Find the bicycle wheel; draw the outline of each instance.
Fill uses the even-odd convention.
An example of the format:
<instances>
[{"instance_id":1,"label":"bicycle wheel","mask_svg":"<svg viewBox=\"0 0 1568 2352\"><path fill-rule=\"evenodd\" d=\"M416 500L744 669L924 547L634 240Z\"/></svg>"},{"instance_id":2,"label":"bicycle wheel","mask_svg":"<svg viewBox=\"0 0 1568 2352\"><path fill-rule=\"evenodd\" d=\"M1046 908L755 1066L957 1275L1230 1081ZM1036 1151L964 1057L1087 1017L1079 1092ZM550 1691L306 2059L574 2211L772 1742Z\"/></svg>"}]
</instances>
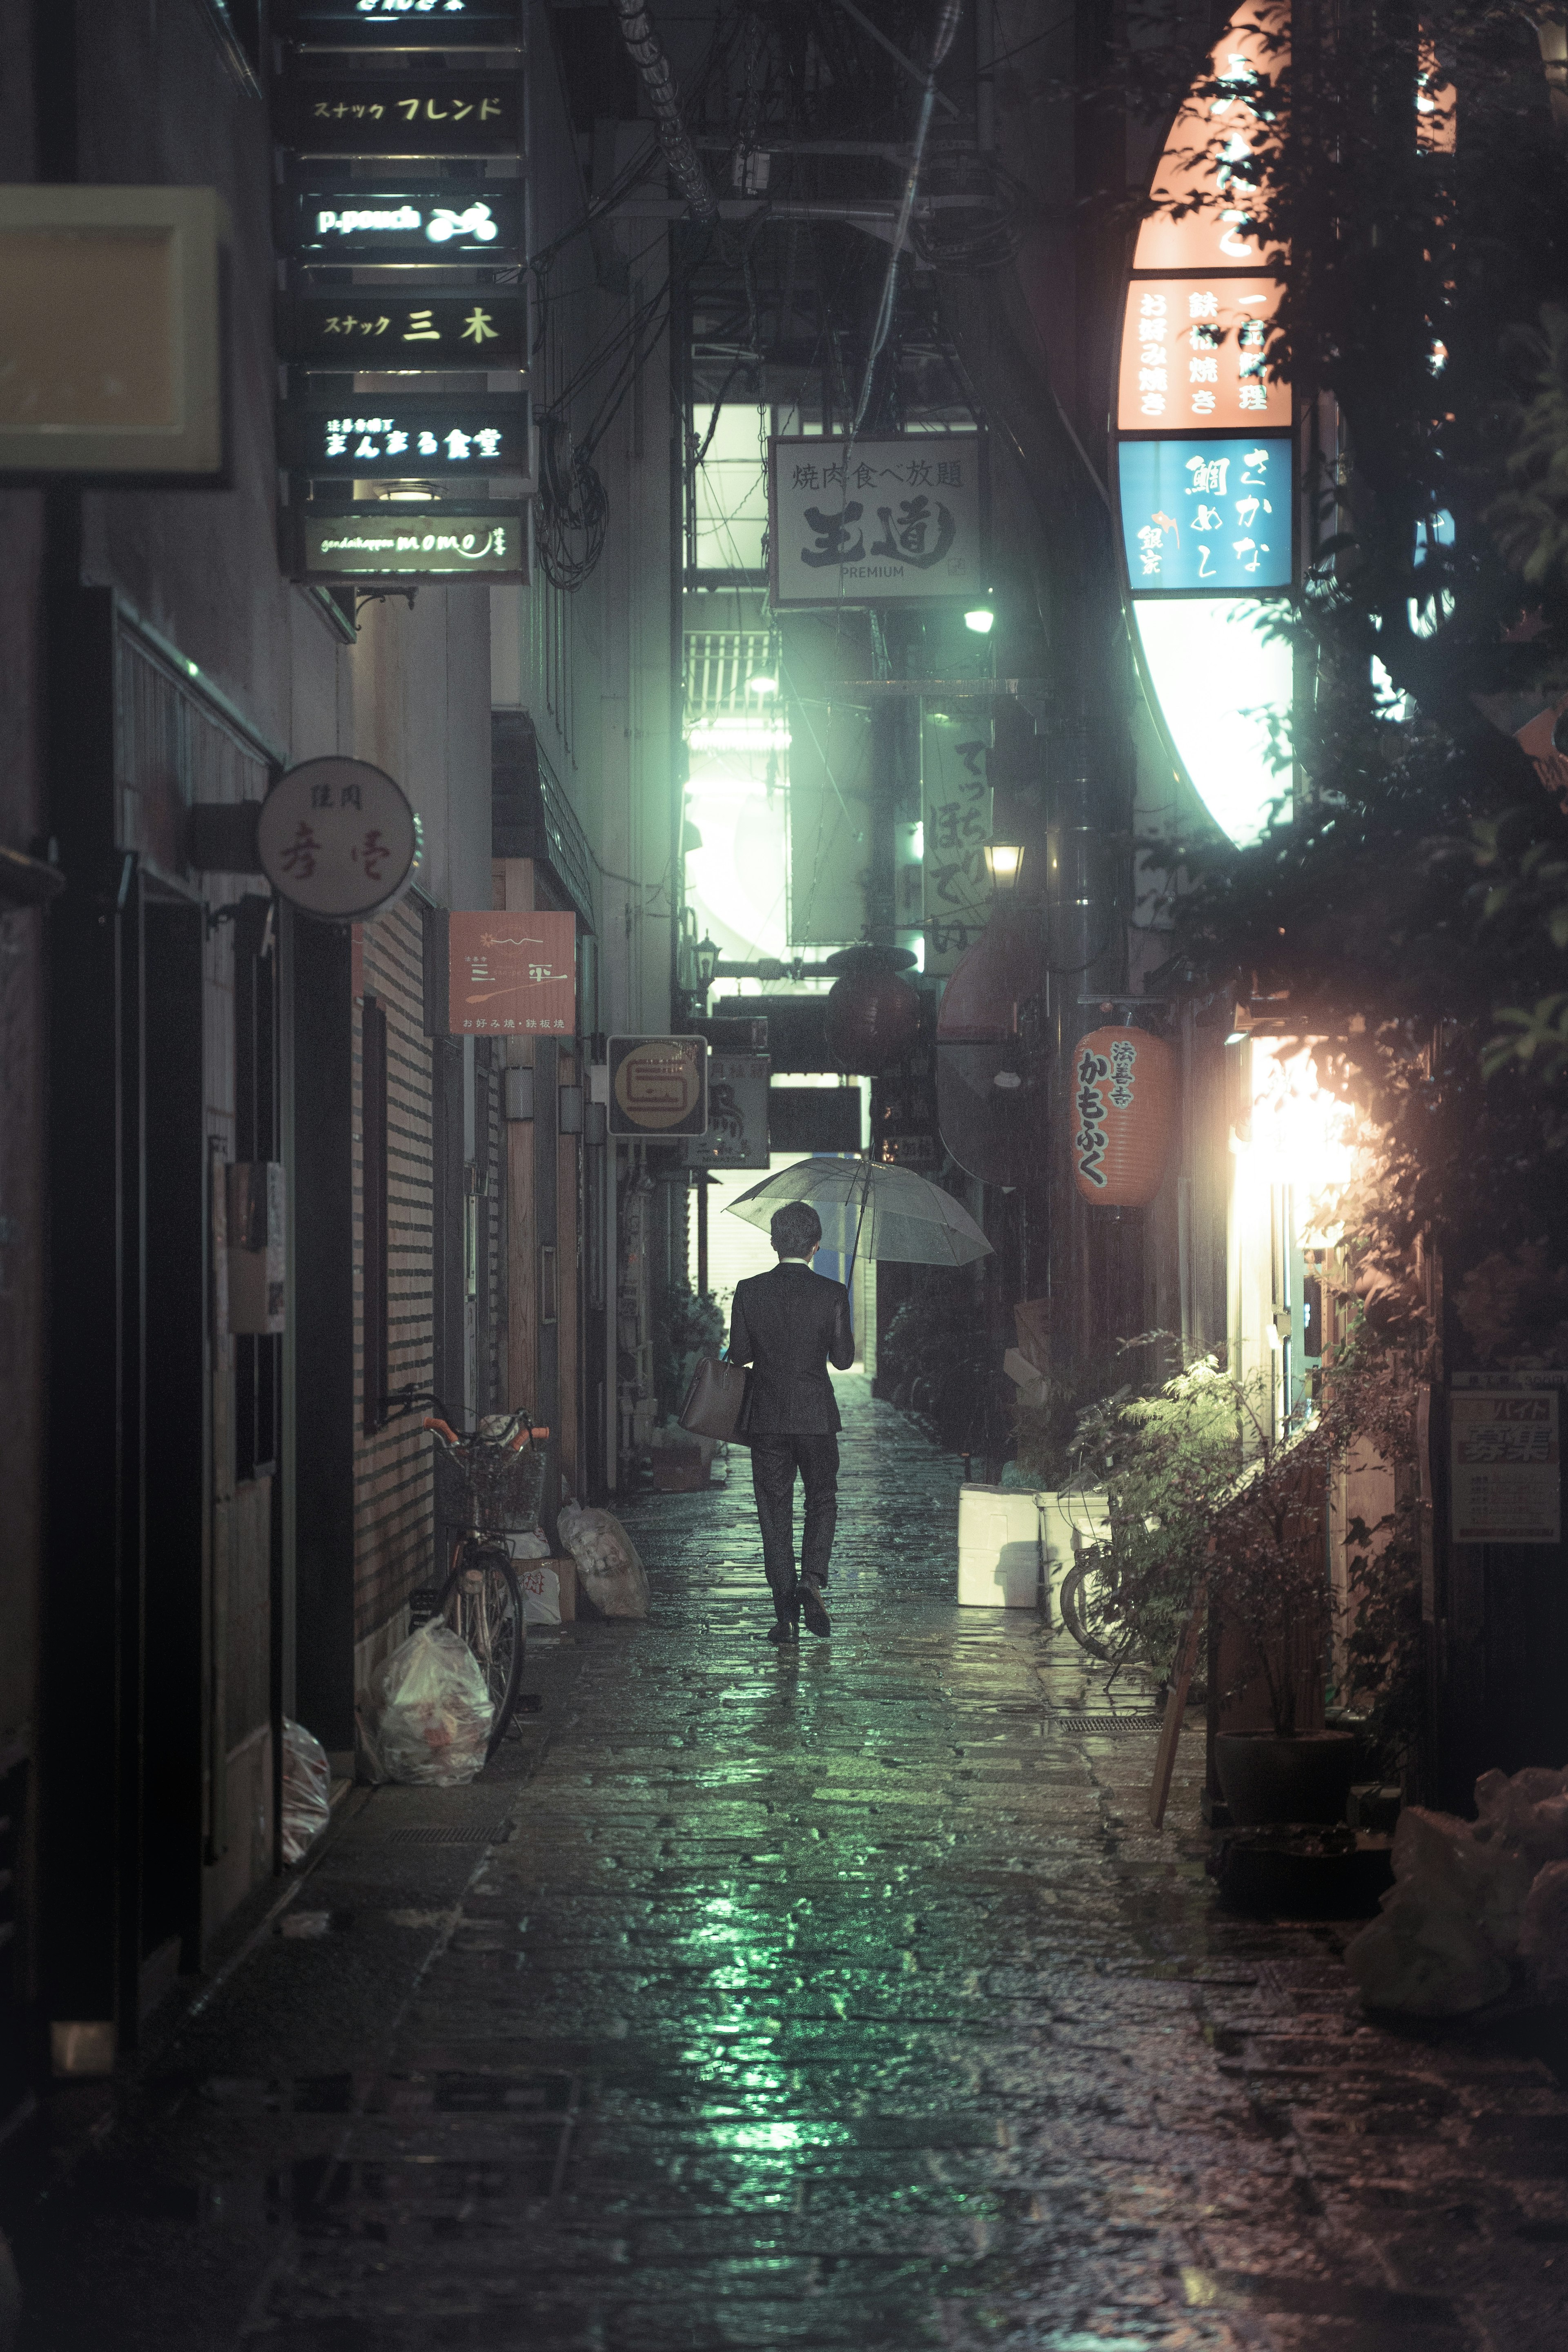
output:
<instances>
[{"instance_id":1,"label":"bicycle wheel","mask_svg":"<svg viewBox=\"0 0 1568 2352\"><path fill-rule=\"evenodd\" d=\"M1102 1663L1119 1663L1126 1652L1105 1641L1091 1630L1092 1613L1088 1594L1090 1574L1099 1575L1089 1559L1079 1560L1064 1578L1058 1591L1058 1606L1063 1622L1075 1641L1089 1655Z\"/></svg>"},{"instance_id":2,"label":"bicycle wheel","mask_svg":"<svg viewBox=\"0 0 1568 2352\"><path fill-rule=\"evenodd\" d=\"M468 1645L480 1666L494 1709L486 1760L497 1751L516 1706L525 1655L526 1635L521 1594L511 1557L502 1547L490 1545L461 1551L441 1591L437 1612Z\"/></svg>"}]
</instances>

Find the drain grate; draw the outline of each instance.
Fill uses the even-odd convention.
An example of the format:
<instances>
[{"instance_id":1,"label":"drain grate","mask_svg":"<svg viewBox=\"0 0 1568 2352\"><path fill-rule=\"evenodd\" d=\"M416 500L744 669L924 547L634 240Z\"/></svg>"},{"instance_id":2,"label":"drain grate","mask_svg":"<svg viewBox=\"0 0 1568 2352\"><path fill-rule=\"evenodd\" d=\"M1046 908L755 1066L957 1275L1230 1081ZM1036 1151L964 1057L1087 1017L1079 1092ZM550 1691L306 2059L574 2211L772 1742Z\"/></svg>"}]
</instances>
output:
<instances>
[{"instance_id":1,"label":"drain grate","mask_svg":"<svg viewBox=\"0 0 1568 2352\"><path fill-rule=\"evenodd\" d=\"M1165 1721L1163 1712L1112 1714L1048 1714L1046 1718L1047 1727L1073 1733L1114 1736L1139 1734L1160 1729Z\"/></svg>"},{"instance_id":2,"label":"drain grate","mask_svg":"<svg viewBox=\"0 0 1568 2352\"><path fill-rule=\"evenodd\" d=\"M508 1816L487 1822L468 1823L413 1823L401 1826L391 1832L390 1843L400 1845L433 1846L468 1846L505 1842L511 1825Z\"/></svg>"}]
</instances>

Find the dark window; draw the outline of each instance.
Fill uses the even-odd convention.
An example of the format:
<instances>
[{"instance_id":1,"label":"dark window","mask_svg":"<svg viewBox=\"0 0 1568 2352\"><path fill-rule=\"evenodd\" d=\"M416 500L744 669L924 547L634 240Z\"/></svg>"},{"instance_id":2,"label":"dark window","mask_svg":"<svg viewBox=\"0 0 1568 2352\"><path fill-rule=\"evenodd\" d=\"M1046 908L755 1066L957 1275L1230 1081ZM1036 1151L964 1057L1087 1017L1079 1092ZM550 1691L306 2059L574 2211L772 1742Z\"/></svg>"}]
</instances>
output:
<instances>
[{"instance_id":1,"label":"dark window","mask_svg":"<svg viewBox=\"0 0 1568 2352\"><path fill-rule=\"evenodd\" d=\"M388 1382L388 1185L387 1027L385 1013L369 995L364 999L362 1042L363 1426L368 1433L381 1428L387 1418L384 1402Z\"/></svg>"}]
</instances>

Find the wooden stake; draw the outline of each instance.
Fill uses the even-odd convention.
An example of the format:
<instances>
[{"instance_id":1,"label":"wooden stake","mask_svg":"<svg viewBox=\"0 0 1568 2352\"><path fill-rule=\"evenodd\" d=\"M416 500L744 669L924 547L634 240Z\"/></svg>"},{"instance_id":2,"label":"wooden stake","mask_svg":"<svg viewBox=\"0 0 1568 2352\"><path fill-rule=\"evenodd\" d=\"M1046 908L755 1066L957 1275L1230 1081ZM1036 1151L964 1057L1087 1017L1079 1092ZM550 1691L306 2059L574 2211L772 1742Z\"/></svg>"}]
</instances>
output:
<instances>
[{"instance_id":1,"label":"wooden stake","mask_svg":"<svg viewBox=\"0 0 1568 2352\"><path fill-rule=\"evenodd\" d=\"M1207 1587L1200 1590L1182 1640L1174 1677L1168 1696L1149 1801L1149 1820L1153 1830L1162 1830L1173 1777L1178 1742L1207 1616Z\"/></svg>"}]
</instances>

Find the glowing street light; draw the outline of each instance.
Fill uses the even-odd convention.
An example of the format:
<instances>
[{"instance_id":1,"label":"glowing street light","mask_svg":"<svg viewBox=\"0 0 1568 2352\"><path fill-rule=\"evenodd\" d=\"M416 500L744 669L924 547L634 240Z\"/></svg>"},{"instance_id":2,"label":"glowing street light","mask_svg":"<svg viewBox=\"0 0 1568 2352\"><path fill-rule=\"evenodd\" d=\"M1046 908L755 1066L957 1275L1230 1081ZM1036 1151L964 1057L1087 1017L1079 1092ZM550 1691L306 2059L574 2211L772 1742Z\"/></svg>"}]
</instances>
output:
<instances>
[{"instance_id":1,"label":"glowing street light","mask_svg":"<svg viewBox=\"0 0 1568 2352\"><path fill-rule=\"evenodd\" d=\"M978 635L985 635L990 633L994 625L995 616L994 609L988 605L980 605L966 611L963 616L966 628Z\"/></svg>"},{"instance_id":2,"label":"glowing street light","mask_svg":"<svg viewBox=\"0 0 1568 2352\"><path fill-rule=\"evenodd\" d=\"M995 897L999 901L1010 898L1017 888L1024 856L1023 845L992 843L984 845L984 856Z\"/></svg>"}]
</instances>

